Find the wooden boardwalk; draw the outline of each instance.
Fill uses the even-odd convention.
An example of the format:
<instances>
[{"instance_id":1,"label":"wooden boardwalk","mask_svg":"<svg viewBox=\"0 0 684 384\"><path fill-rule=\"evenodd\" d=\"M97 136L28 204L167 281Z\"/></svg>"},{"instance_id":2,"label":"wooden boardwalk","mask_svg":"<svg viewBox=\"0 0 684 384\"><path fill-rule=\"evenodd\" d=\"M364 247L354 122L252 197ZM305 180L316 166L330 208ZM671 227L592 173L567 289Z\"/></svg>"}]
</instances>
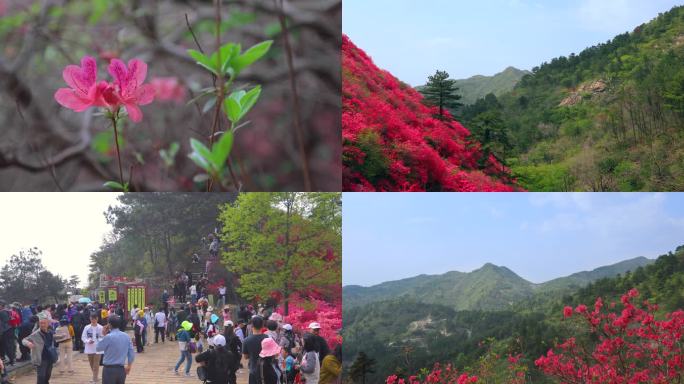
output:
<instances>
[{"instance_id":1,"label":"wooden boardwalk","mask_svg":"<svg viewBox=\"0 0 684 384\"><path fill-rule=\"evenodd\" d=\"M174 374L173 369L180 355L177 343L168 341L164 343L154 344L145 348L144 354L137 354L132 370L126 381L126 384L155 384L159 383L170 384L177 384L200 383L196 376L196 364L193 357L193 364L191 368L192 377L183 376L184 364L180 367L180 377ZM77 353L73 356L73 368L76 373L60 373L60 365L54 366L50 384L88 384L92 378L86 355ZM13 379L14 384L32 384L36 382L35 369L27 373L21 374ZM247 362L243 361L245 368L239 371L237 377L237 384L248 384Z\"/></svg>"}]
</instances>

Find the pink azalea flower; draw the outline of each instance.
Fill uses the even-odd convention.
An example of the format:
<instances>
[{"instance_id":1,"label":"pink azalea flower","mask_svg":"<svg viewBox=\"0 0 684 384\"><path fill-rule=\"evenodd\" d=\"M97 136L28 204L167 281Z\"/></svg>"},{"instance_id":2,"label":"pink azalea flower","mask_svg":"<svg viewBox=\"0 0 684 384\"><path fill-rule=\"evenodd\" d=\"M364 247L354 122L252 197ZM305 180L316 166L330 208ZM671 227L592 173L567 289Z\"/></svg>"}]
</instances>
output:
<instances>
[{"instance_id":1,"label":"pink azalea flower","mask_svg":"<svg viewBox=\"0 0 684 384\"><path fill-rule=\"evenodd\" d=\"M142 61L135 59L130 60L127 67L124 62L118 59L112 59L108 69L114 80L115 92L109 92L107 96L109 102L119 105L123 105L132 121L137 122L141 121L143 115L138 105L145 105L150 103L154 100L155 90L153 86L149 84L143 84L147 73L147 65Z\"/></svg>"},{"instance_id":2,"label":"pink azalea flower","mask_svg":"<svg viewBox=\"0 0 684 384\"><path fill-rule=\"evenodd\" d=\"M156 94L156 99L163 101L174 101L180 105L184 102L186 95L186 89L180 83L176 77L155 77L150 80L150 84L155 88Z\"/></svg>"},{"instance_id":3,"label":"pink azalea flower","mask_svg":"<svg viewBox=\"0 0 684 384\"><path fill-rule=\"evenodd\" d=\"M68 65L63 72L63 78L70 88L62 88L58 89L54 96L55 100L64 107L74 110L76 112L82 112L92 106L107 106L102 96L103 91L108 87L108 83L104 82L97 83L97 65L94 58L86 56L81 59L81 67L74 65Z\"/></svg>"}]
</instances>

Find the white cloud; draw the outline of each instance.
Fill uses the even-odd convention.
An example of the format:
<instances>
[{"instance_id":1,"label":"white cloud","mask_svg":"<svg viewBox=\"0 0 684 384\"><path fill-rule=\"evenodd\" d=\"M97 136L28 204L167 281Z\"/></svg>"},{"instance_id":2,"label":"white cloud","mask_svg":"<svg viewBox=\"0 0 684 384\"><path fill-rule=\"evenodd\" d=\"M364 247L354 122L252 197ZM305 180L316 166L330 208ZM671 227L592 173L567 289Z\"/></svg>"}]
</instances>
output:
<instances>
[{"instance_id":1,"label":"white cloud","mask_svg":"<svg viewBox=\"0 0 684 384\"><path fill-rule=\"evenodd\" d=\"M671 217L665 208L666 195L661 193L625 194L606 194L598 195L591 193L560 193L556 194L533 194L530 198L532 204L540 207L547 206L557 211L547 219L530 226L541 233L548 233L560 231L582 231L596 236L607 237L615 237L648 233L657 234L662 231L681 230L684 234L684 219Z\"/></svg>"}]
</instances>

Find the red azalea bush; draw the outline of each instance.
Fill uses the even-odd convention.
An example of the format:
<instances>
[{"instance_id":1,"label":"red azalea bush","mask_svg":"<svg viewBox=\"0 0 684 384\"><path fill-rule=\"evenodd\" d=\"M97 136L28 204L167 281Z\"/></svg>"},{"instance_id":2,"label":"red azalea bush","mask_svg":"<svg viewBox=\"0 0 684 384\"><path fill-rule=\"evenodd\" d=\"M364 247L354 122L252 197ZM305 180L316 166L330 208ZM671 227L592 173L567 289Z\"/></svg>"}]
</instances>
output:
<instances>
[{"instance_id":1,"label":"red azalea bush","mask_svg":"<svg viewBox=\"0 0 684 384\"><path fill-rule=\"evenodd\" d=\"M565 384L632 384L645 383L658 384L684 382L684 311L680 310L667 314L661 321L656 319L657 306L644 301L640 306L632 303L640 296L636 288L621 297L622 309L616 311L614 302L606 308L601 298L596 299L593 310L582 304L573 309L570 305L564 308L563 315L566 320L575 321L578 327L578 337L571 337L535 361L535 365L543 374ZM386 380L386 384L452 384L477 383L480 377L458 372L450 366L443 369L437 363L431 372L424 377L411 376L407 381L390 375ZM525 383L525 369L520 363L521 354L508 357L509 378L505 382L509 384Z\"/></svg>"},{"instance_id":2,"label":"red azalea bush","mask_svg":"<svg viewBox=\"0 0 684 384\"><path fill-rule=\"evenodd\" d=\"M600 297L595 301L593 312L584 305L580 305L573 310L569 307L564 308L564 317L569 318L579 317L579 322L587 328L591 338L597 340L592 349L573 336L534 362L543 373L560 379L564 383L674 383L684 381L684 346L681 341L684 334L684 311L680 310L667 314L663 320L656 320L655 315L657 307L646 302L637 307L632 302L640 296L636 288L621 297L623 309L619 312L606 310Z\"/></svg>"},{"instance_id":3,"label":"red azalea bush","mask_svg":"<svg viewBox=\"0 0 684 384\"><path fill-rule=\"evenodd\" d=\"M456 121L449 119L444 121L434 118L437 109L422 105L422 96L408 85L402 83L389 73L376 67L367 55L344 36L342 50L343 92L343 189L347 191L512 191L515 187L506 168L492 157L486 160L484 169L478 169L483 156L478 143L470 141L470 132Z\"/></svg>"},{"instance_id":4,"label":"red azalea bush","mask_svg":"<svg viewBox=\"0 0 684 384\"><path fill-rule=\"evenodd\" d=\"M317 299L312 299L306 300L294 297L289 300L289 315L284 317L284 323L288 323L292 325L294 329L303 332L308 332L308 325L312 322L318 322L321 326L320 335L325 338L331 348L343 341L339 333L342 327L342 308L341 301L336 303L331 303ZM276 312L283 314L283 309L281 305Z\"/></svg>"},{"instance_id":5,"label":"red azalea bush","mask_svg":"<svg viewBox=\"0 0 684 384\"><path fill-rule=\"evenodd\" d=\"M429 373L427 373L422 379L416 376L412 376L405 380L394 375L391 376L386 379L386 384L430 384L434 383L447 384L459 384L478 383L478 376L471 376L466 373L460 373L449 364L442 368L438 362Z\"/></svg>"}]
</instances>

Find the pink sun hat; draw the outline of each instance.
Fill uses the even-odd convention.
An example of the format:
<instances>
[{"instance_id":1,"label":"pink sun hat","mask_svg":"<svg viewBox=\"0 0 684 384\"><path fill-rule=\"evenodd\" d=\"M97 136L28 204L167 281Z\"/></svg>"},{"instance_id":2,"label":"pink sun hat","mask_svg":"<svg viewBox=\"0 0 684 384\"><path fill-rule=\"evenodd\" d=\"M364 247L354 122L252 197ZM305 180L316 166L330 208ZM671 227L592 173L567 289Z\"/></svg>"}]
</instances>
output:
<instances>
[{"instance_id":1,"label":"pink sun hat","mask_svg":"<svg viewBox=\"0 0 684 384\"><path fill-rule=\"evenodd\" d=\"M262 358L274 356L280 353L281 348L272 338L268 337L263 339L261 343L262 349L259 355Z\"/></svg>"}]
</instances>

